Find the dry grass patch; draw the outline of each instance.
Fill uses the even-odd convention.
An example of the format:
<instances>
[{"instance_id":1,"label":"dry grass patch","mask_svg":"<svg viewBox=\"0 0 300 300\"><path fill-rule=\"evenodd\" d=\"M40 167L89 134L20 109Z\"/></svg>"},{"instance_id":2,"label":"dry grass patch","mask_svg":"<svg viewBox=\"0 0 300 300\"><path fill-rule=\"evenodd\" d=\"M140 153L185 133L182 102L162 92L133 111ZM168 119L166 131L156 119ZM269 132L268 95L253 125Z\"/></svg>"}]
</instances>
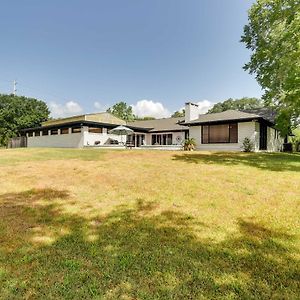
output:
<instances>
[{"instance_id":1,"label":"dry grass patch","mask_svg":"<svg viewBox=\"0 0 300 300\"><path fill-rule=\"evenodd\" d=\"M16 150L0 150L0 295L4 298L76 298L130 299L241 298L297 298L299 291L299 243L300 156L288 154L197 153L146 151L114 151L63 149L20 149Z\"/></svg>"}]
</instances>

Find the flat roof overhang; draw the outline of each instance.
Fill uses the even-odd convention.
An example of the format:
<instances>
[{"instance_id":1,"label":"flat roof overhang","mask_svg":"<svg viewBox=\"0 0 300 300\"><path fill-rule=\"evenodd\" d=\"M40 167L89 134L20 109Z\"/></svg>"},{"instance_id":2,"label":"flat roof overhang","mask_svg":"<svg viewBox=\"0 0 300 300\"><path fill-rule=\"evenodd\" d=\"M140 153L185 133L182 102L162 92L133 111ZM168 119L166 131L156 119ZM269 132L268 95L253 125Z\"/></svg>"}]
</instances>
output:
<instances>
[{"instance_id":1,"label":"flat roof overhang","mask_svg":"<svg viewBox=\"0 0 300 300\"><path fill-rule=\"evenodd\" d=\"M21 132L28 132L32 131L48 129L48 130L52 129L56 129L73 127L78 126L78 127L87 126L92 126L98 128L102 127L113 128L114 128L120 125L114 124L104 123L100 122L86 121L73 121L75 122L70 122L59 124L43 126L41 126L30 128L22 129Z\"/></svg>"}]
</instances>

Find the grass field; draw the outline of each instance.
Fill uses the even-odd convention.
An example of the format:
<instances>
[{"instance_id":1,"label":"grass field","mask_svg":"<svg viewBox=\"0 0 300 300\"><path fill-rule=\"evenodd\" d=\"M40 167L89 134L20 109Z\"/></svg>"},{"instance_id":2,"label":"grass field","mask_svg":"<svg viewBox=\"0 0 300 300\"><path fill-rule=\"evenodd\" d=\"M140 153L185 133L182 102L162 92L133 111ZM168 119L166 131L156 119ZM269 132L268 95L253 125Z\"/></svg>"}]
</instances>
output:
<instances>
[{"instance_id":1,"label":"grass field","mask_svg":"<svg viewBox=\"0 0 300 300\"><path fill-rule=\"evenodd\" d=\"M194 152L122 151L43 149L0 150L0 299L233 299L299 299L300 285L299 251L300 247L300 154L259 154Z\"/></svg>"}]
</instances>

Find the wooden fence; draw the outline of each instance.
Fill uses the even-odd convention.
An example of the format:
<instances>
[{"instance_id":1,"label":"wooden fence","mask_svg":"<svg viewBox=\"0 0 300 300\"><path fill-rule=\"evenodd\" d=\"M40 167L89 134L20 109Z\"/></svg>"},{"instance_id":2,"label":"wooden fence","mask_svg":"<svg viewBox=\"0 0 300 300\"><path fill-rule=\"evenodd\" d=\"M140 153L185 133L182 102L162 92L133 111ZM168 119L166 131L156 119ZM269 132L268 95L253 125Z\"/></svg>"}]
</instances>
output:
<instances>
[{"instance_id":1,"label":"wooden fence","mask_svg":"<svg viewBox=\"0 0 300 300\"><path fill-rule=\"evenodd\" d=\"M10 148L14 148L27 147L27 138L24 136L20 136L22 137L17 137L11 138L9 142L7 147Z\"/></svg>"}]
</instances>

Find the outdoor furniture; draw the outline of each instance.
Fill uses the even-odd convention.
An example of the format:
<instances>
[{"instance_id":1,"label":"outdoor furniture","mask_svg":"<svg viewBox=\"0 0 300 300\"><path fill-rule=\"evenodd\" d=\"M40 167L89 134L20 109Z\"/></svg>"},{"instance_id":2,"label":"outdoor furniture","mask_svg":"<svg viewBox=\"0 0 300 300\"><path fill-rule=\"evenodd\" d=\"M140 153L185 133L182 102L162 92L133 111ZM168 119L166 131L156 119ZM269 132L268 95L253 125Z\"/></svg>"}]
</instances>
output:
<instances>
[{"instance_id":1,"label":"outdoor furniture","mask_svg":"<svg viewBox=\"0 0 300 300\"><path fill-rule=\"evenodd\" d=\"M123 137L123 135L128 135L133 134L133 130L125 126L121 125L119 126L118 126L109 131L110 135L111 134L121 135L121 144L125 145L122 139Z\"/></svg>"},{"instance_id":2,"label":"outdoor furniture","mask_svg":"<svg viewBox=\"0 0 300 300\"><path fill-rule=\"evenodd\" d=\"M132 148L136 146L132 143L133 142L127 141L125 144L126 148L132 149Z\"/></svg>"}]
</instances>

